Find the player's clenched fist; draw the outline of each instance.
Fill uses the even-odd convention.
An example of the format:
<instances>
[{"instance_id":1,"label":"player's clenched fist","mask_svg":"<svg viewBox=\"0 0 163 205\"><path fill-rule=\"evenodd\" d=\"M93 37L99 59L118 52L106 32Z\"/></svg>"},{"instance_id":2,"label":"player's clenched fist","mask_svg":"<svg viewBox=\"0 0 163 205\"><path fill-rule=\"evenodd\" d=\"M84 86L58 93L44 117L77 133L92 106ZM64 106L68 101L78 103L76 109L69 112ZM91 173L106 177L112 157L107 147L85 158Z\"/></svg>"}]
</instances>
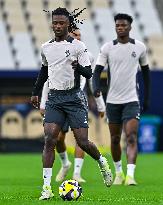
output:
<instances>
[{"instance_id":1,"label":"player's clenched fist","mask_svg":"<svg viewBox=\"0 0 163 205\"><path fill-rule=\"evenodd\" d=\"M38 96L32 96L31 99L31 103L35 108L39 108L39 101Z\"/></svg>"},{"instance_id":2,"label":"player's clenched fist","mask_svg":"<svg viewBox=\"0 0 163 205\"><path fill-rule=\"evenodd\" d=\"M76 70L78 66L78 62L79 61L75 60L70 64L72 65L72 69L75 70Z\"/></svg>"}]
</instances>

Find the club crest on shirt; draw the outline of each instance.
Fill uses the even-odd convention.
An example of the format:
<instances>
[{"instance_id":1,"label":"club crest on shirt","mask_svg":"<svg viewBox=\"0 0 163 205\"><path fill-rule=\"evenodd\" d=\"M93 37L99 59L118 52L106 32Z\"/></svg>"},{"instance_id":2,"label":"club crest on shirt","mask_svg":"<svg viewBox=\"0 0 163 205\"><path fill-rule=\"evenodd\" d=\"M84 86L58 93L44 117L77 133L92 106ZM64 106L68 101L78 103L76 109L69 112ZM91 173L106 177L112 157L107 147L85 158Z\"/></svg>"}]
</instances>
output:
<instances>
[{"instance_id":1,"label":"club crest on shirt","mask_svg":"<svg viewBox=\"0 0 163 205\"><path fill-rule=\"evenodd\" d=\"M70 56L70 51L68 50L65 51L66 57Z\"/></svg>"},{"instance_id":2,"label":"club crest on shirt","mask_svg":"<svg viewBox=\"0 0 163 205\"><path fill-rule=\"evenodd\" d=\"M136 52L134 50L131 55L131 56L135 58L136 56Z\"/></svg>"}]
</instances>

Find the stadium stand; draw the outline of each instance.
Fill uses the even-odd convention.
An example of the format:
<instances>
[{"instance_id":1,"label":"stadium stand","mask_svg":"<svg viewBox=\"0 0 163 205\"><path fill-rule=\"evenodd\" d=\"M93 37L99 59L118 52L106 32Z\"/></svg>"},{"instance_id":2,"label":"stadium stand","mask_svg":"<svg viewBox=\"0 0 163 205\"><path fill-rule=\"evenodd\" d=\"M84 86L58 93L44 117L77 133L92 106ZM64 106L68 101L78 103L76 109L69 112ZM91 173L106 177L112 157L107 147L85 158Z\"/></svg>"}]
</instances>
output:
<instances>
[{"instance_id":1,"label":"stadium stand","mask_svg":"<svg viewBox=\"0 0 163 205\"><path fill-rule=\"evenodd\" d=\"M14 63L11 50L9 45L8 42L8 38L7 33L5 27L5 25L1 19L0 20L0 37L1 41L0 46L0 57L1 55L0 62L0 68L3 69L14 69ZM3 57L1 56L5 56L5 58Z\"/></svg>"},{"instance_id":2,"label":"stadium stand","mask_svg":"<svg viewBox=\"0 0 163 205\"><path fill-rule=\"evenodd\" d=\"M162 56L163 50L163 36L154 35L156 36L152 36L149 40L149 46L152 48L153 54L150 60L153 62L155 62L157 69L162 69L163 65L163 60Z\"/></svg>"},{"instance_id":3,"label":"stadium stand","mask_svg":"<svg viewBox=\"0 0 163 205\"><path fill-rule=\"evenodd\" d=\"M13 110L7 110L9 111L5 112L1 118L1 132L0 136L4 138L9 138L14 139L23 138L24 136L24 121L22 116L17 111Z\"/></svg>"},{"instance_id":4,"label":"stadium stand","mask_svg":"<svg viewBox=\"0 0 163 205\"><path fill-rule=\"evenodd\" d=\"M161 19L161 23L163 27L163 15L162 11L163 5L163 0L155 0L154 3L156 8L158 12L159 18Z\"/></svg>"},{"instance_id":5,"label":"stadium stand","mask_svg":"<svg viewBox=\"0 0 163 205\"><path fill-rule=\"evenodd\" d=\"M163 30L161 21L162 17L160 10L162 1L156 1L152 0L144 1L142 7L142 0L100 0L55 0L57 1L49 0L18 0L14 1L10 0L0 0L0 34L2 41L0 45L2 56L6 56L0 59L0 69L32 69L36 70L40 65L40 45L52 37L52 32L50 27L51 17L50 12L44 12L43 10L51 11L57 7L65 7L72 11L73 10L78 8L82 9L87 8L82 14L80 18L85 20L83 25L79 25L82 33L82 39L86 44L88 48L94 55L96 57L99 51L99 47L105 42L115 38L114 24L113 17L117 12L125 12L130 14L134 17L133 30L131 35L139 40L144 40L148 47L150 56L150 64L159 68L163 67L162 59L159 52L163 51L159 45L162 41ZM152 40L157 38L160 40Z\"/></svg>"},{"instance_id":6,"label":"stadium stand","mask_svg":"<svg viewBox=\"0 0 163 205\"><path fill-rule=\"evenodd\" d=\"M136 7L135 5L137 12L141 13L140 14L140 18L139 18L141 22L144 26L144 35L146 36L150 36L155 34L162 35L163 30L162 32L161 22L160 22L158 14L156 8L155 10L154 1L152 0L144 1L143 6L142 5L142 1L140 0L135 1L136 3Z\"/></svg>"},{"instance_id":7,"label":"stadium stand","mask_svg":"<svg viewBox=\"0 0 163 205\"><path fill-rule=\"evenodd\" d=\"M31 139L39 138L39 137L44 135L43 126L42 118L39 111L35 110L34 110L30 112L27 116L25 120L25 134L26 138Z\"/></svg>"}]
</instances>

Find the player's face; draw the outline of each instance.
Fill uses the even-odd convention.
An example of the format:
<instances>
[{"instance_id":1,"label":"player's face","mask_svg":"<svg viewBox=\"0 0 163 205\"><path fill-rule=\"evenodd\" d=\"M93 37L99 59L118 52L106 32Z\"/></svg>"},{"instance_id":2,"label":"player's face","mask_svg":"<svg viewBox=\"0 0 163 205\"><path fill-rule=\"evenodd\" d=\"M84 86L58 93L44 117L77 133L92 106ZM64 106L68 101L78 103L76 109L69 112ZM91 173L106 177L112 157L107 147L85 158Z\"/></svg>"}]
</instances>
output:
<instances>
[{"instance_id":1,"label":"player's face","mask_svg":"<svg viewBox=\"0 0 163 205\"><path fill-rule=\"evenodd\" d=\"M115 26L116 32L118 37L123 37L128 36L131 29L131 24L126 20L118 20L115 22Z\"/></svg>"},{"instance_id":2,"label":"player's face","mask_svg":"<svg viewBox=\"0 0 163 205\"><path fill-rule=\"evenodd\" d=\"M52 28L54 32L56 37L60 37L66 35L68 32L69 21L67 17L63 15L53 15L52 18Z\"/></svg>"},{"instance_id":3,"label":"player's face","mask_svg":"<svg viewBox=\"0 0 163 205\"><path fill-rule=\"evenodd\" d=\"M72 37L80 41L81 39L81 34L79 30L76 30L71 33L70 34Z\"/></svg>"}]
</instances>

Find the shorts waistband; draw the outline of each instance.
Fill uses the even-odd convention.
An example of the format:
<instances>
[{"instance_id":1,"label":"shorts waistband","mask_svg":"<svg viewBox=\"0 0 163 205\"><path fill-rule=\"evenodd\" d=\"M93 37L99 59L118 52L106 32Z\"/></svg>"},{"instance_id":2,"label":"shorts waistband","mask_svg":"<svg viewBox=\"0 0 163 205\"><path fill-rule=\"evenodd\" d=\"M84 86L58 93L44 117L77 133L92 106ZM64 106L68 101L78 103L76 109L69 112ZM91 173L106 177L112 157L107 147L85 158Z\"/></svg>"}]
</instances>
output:
<instances>
[{"instance_id":1,"label":"shorts waistband","mask_svg":"<svg viewBox=\"0 0 163 205\"><path fill-rule=\"evenodd\" d=\"M60 90L50 89L50 93L53 94L63 95L75 93L81 90L79 89L81 88L71 88L73 89L65 90Z\"/></svg>"}]
</instances>

